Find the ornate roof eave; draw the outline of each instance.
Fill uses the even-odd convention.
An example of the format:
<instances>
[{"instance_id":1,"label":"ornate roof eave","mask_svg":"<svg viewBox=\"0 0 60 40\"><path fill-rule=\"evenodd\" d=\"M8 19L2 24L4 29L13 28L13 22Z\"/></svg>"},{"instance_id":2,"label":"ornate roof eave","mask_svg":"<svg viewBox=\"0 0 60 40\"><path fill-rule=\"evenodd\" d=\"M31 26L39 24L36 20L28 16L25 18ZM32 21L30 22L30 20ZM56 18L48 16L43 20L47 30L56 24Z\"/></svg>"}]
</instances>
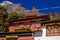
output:
<instances>
[{"instance_id":1,"label":"ornate roof eave","mask_svg":"<svg viewBox=\"0 0 60 40\"><path fill-rule=\"evenodd\" d=\"M21 21L19 22L31 21L31 20L34 21L40 20L44 18L46 18L50 15L42 15L44 16L39 16L30 18L26 18L18 20L11 20L7 22L16 22Z\"/></svg>"},{"instance_id":2,"label":"ornate roof eave","mask_svg":"<svg viewBox=\"0 0 60 40\"><path fill-rule=\"evenodd\" d=\"M51 20L40 22L43 24L54 23L60 22L60 18L59 20Z\"/></svg>"}]
</instances>

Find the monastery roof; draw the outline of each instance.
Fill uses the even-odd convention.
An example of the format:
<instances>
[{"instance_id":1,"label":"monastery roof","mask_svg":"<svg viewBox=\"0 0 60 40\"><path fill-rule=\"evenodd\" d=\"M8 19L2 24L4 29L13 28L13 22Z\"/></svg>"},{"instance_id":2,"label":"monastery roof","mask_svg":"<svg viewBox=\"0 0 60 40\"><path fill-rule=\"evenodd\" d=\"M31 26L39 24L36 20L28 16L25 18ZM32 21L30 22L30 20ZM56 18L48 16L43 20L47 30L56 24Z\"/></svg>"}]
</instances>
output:
<instances>
[{"instance_id":1,"label":"monastery roof","mask_svg":"<svg viewBox=\"0 0 60 40\"><path fill-rule=\"evenodd\" d=\"M35 19L41 19L45 18L48 19L49 17L49 15L41 15L43 16L39 16L28 18L26 18L18 20L11 20L8 22L12 22L23 21Z\"/></svg>"},{"instance_id":2,"label":"monastery roof","mask_svg":"<svg viewBox=\"0 0 60 40\"><path fill-rule=\"evenodd\" d=\"M50 23L55 23L60 22L60 20L49 20L47 21L40 22L43 24Z\"/></svg>"}]
</instances>

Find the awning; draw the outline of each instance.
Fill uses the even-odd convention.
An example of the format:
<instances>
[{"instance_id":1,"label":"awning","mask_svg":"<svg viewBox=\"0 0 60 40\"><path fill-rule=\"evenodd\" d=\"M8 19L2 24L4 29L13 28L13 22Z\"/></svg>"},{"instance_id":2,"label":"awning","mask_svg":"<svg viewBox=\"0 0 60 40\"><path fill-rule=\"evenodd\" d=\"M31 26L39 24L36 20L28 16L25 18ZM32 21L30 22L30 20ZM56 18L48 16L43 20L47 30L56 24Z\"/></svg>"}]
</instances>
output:
<instances>
[{"instance_id":1,"label":"awning","mask_svg":"<svg viewBox=\"0 0 60 40\"><path fill-rule=\"evenodd\" d=\"M18 36L6 36L6 38L18 38Z\"/></svg>"}]
</instances>

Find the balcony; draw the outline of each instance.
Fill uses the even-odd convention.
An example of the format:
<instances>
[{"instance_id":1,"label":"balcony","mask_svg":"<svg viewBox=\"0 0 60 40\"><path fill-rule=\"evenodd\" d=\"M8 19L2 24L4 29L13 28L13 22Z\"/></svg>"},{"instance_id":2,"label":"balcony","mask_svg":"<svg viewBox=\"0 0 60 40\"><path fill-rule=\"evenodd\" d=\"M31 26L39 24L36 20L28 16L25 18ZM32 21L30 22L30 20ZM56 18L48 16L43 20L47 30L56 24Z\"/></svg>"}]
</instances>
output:
<instances>
[{"instance_id":1,"label":"balcony","mask_svg":"<svg viewBox=\"0 0 60 40\"><path fill-rule=\"evenodd\" d=\"M33 31L32 33L32 31L27 31L29 32L6 32L0 33L0 37L11 36L32 36Z\"/></svg>"}]
</instances>

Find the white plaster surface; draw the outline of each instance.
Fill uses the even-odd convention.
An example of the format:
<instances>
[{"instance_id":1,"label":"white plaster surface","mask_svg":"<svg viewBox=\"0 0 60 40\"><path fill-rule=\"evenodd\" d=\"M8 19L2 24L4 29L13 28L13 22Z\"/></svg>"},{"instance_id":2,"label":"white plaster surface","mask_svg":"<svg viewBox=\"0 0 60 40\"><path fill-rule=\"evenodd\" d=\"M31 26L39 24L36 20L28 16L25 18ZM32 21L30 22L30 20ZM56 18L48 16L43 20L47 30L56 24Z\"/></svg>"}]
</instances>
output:
<instances>
[{"instance_id":1,"label":"white plaster surface","mask_svg":"<svg viewBox=\"0 0 60 40\"><path fill-rule=\"evenodd\" d=\"M60 40L60 36L46 36L46 28L43 28L43 30L42 37L34 37L34 40Z\"/></svg>"}]
</instances>

